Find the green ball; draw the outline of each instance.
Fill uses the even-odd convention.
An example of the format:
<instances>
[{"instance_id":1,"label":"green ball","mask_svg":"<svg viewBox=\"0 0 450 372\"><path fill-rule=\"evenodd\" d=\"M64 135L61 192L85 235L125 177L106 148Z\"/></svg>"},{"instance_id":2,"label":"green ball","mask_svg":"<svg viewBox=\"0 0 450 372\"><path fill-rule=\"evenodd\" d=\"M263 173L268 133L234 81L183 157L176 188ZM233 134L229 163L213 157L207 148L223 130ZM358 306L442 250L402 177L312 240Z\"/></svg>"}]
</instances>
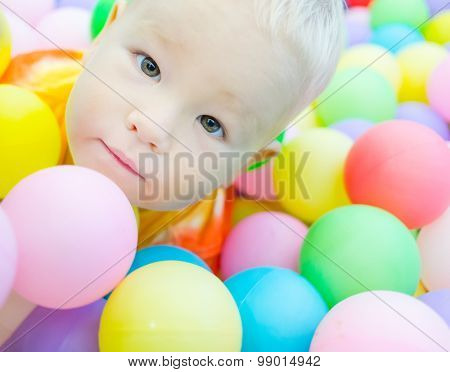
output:
<instances>
[{"instance_id":1,"label":"green ball","mask_svg":"<svg viewBox=\"0 0 450 372\"><path fill-rule=\"evenodd\" d=\"M378 122L393 119L396 113L397 101L395 90L391 84L379 73L371 69L349 68L337 72L331 82L318 99L316 103L316 111L319 119L323 125L328 126L342 120L351 118L366 119L373 122Z\"/></svg>"},{"instance_id":2,"label":"green ball","mask_svg":"<svg viewBox=\"0 0 450 372\"><path fill-rule=\"evenodd\" d=\"M323 216L312 226L307 235L301 250L300 265L300 271L303 276L310 281L321 294L330 307L353 295L370 290L390 290L413 295L419 282L420 266L419 252L415 240L405 225L395 217L384 210L369 206L354 205L336 209Z\"/></svg>"},{"instance_id":3,"label":"green ball","mask_svg":"<svg viewBox=\"0 0 450 372\"><path fill-rule=\"evenodd\" d=\"M117 0L99 0L96 5L93 11L91 21L91 35L94 40L97 37L103 29L108 19L109 15L113 8Z\"/></svg>"},{"instance_id":4,"label":"green ball","mask_svg":"<svg viewBox=\"0 0 450 372\"><path fill-rule=\"evenodd\" d=\"M376 28L380 26L392 23L401 23L410 26L414 28L417 27L426 21L430 15L429 9L425 0L376 0L372 3L371 10L371 22L372 28Z\"/></svg>"}]
</instances>

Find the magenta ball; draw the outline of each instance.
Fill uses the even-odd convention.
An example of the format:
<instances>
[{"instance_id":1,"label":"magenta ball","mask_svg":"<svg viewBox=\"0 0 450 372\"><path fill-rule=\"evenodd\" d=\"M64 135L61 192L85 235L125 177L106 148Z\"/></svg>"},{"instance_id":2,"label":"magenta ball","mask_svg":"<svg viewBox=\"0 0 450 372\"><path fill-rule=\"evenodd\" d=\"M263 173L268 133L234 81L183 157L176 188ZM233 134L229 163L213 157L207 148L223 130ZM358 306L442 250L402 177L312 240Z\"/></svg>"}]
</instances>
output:
<instances>
[{"instance_id":1,"label":"magenta ball","mask_svg":"<svg viewBox=\"0 0 450 372\"><path fill-rule=\"evenodd\" d=\"M291 216L283 213L275 212L260 212L246 218L236 225L228 236L223 247L221 259L221 273L224 280L237 273L251 268L263 266L273 266L285 268L297 271L300 250L303 240L307 233L307 228L303 223Z\"/></svg>"},{"instance_id":2,"label":"magenta ball","mask_svg":"<svg viewBox=\"0 0 450 372\"><path fill-rule=\"evenodd\" d=\"M369 10L365 7L353 7L347 11L346 15L346 19L347 37L348 47L356 44L368 42L371 37L370 16Z\"/></svg>"},{"instance_id":3,"label":"magenta ball","mask_svg":"<svg viewBox=\"0 0 450 372\"><path fill-rule=\"evenodd\" d=\"M450 122L450 56L444 62L440 64L432 74L427 86L427 92L430 103L434 110L438 113L448 122Z\"/></svg>"},{"instance_id":4,"label":"magenta ball","mask_svg":"<svg viewBox=\"0 0 450 372\"><path fill-rule=\"evenodd\" d=\"M341 351L368 352L418 352L441 351L449 350L450 344L450 331L445 321L428 306L416 298L401 293L388 291L374 291L357 294L339 303L331 309L319 325L312 340L310 351L315 352Z\"/></svg>"},{"instance_id":5,"label":"magenta ball","mask_svg":"<svg viewBox=\"0 0 450 372\"><path fill-rule=\"evenodd\" d=\"M11 290L16 272L17 256L17 252L16 241L12 227L6 215L3 211L0 203L0 308L4 303L8 296Z\"/></svg>"},{"instance_id":6,"label":"magenta ball","mask_svg":"<svg viewBox=\"0 0 450 372\"><path fill-rule=\"evenodd\" d=\"M49 308L72 308L82 306L95 301L110 292L125 276L131 266L137 246L137 227L134 212L127 198L120 188L108 178L90 169L74 166L61 166L45 169L35 173L19 182L4 199L2 206L11 223L16 236L18 252L18 265L14 288L19 294L32 303Z\"/></svg>"},{"instance_id":7,"label":"magenta ball","mask_svg":"<svg viewBox=\"0 0 450 372\"><path fill-rule=\"evenodd\" d=\"M276 196L273 183L273 162L269 162L261 167L250 171L244 171L236 180L234 184L237 192L245 197L257 200L275 200Z\"/></svg>"},{"instance_id":8,"label":"magenta ball","mask_svg":"<svg viewBox=\"0 0 450 372\"><path fill-rule=\"evenodd\" d=\"M91 42L90 35L90 26L91 12L85 9L74 7L58 8L51 12L41 20L37 26L37 29L50 40L44 43L43 48L51 49L83 50L88 48Z\"/></svg>"},{"instance_id":9,"label":"magenta ball","mask_svg":"<svg viewBox=\"0 0 450 372\"><path fill-rule=\"evenodd\" d=\"M450 130L449 126L440 115L439 115L430 107L423 103L417 102L407 102L398 106L396 117L396 119L400 119L413 121L424 125L428 127L434 131L441 136L444 140L449 141L450 139Z\"/></svg>"},{"instance_id":10,"label":"magenta ball","mask_svg":"<svg viewBox=\"0 0 450 372\"><path fill-rule=\"evenodd\" d=\"M331 128L345 134L353 140L355 141L359 138L375 125L371 122L366 120L360 119L347 119L336 123L329 127Z\"/></svg>"},{"instance_id":11,"label":"magenta ball","mask_svg":"<svg viewBox=\"0 0 450 372\"><path fill-rule=\"evenodd\" d=\"M55 1L53 0L1 0L0 9L12 10L10 12L17 14L18 17L22 18L33 25L35 25L48 13L55 7Z\"/></svg>"}]
</instances>

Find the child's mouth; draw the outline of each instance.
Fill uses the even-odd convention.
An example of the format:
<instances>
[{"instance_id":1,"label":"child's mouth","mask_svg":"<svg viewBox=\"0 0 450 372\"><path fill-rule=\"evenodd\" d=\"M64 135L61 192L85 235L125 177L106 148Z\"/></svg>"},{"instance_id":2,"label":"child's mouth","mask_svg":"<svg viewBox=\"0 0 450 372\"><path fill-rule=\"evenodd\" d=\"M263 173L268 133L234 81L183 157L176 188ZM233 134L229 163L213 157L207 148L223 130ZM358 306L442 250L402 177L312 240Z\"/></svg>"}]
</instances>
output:
<instances>
[{"instance_id":1,"label":"child's mouth","mask_svg":"<svg viewBox=\"0 0 450 372\"><path fill-rule=\"evenodd\" d=\"M110 147L101 139L99 139L105 148L120 165L131 173L139 177L143 180L145 181L145 178L139 173L135 164L135 163L124 154L120 151L111 147Z\"/></svg>"}]
</instances>

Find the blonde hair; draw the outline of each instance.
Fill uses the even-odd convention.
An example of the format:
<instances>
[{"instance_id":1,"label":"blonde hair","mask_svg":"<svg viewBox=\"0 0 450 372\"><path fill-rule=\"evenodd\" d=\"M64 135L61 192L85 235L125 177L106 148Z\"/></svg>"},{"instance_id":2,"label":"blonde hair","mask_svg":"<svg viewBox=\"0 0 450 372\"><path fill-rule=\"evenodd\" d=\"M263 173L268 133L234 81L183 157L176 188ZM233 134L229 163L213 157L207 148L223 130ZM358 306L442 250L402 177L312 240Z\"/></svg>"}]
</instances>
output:
<instances>
[{"instance_id":1,"label":"blonde hair","mask_svg":"<svg viewBox=\"0 0 450 372\"><path fill-rule=\"evenodd\" d=\"M290 72L288 76L299 100L296 106L297 110L302 110L314 100L324 89L333 75L344 45L344 14L345 4L344 0L254 0L256 21L261 28L269 33L274 40L282 39L290 45L294 52L297 62Z\"/></svg>"}]
</instances>

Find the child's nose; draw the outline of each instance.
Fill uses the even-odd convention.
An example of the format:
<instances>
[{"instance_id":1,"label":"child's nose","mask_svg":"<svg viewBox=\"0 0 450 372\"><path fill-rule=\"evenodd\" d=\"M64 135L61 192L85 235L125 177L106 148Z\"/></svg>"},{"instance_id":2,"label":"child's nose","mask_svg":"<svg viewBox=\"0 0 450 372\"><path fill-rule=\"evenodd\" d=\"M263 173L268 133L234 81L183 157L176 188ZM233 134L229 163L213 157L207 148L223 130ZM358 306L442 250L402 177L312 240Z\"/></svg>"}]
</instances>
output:
<instances>
[{"instance_id":1,"label":"child's nose","mask_svg":"<svg viewBox=\"0 0 450 372\"><path fill-rule=\"evenodd\" d=\"M161 124L155 120L142 113L134 110L127 119L127 128L131 131L136 132L136 134L141 141L149 145L151 150L156 153L164 153L169 151L171 140L171 134L164 128L162 122Z\"/></svg>"}]
</instances>

